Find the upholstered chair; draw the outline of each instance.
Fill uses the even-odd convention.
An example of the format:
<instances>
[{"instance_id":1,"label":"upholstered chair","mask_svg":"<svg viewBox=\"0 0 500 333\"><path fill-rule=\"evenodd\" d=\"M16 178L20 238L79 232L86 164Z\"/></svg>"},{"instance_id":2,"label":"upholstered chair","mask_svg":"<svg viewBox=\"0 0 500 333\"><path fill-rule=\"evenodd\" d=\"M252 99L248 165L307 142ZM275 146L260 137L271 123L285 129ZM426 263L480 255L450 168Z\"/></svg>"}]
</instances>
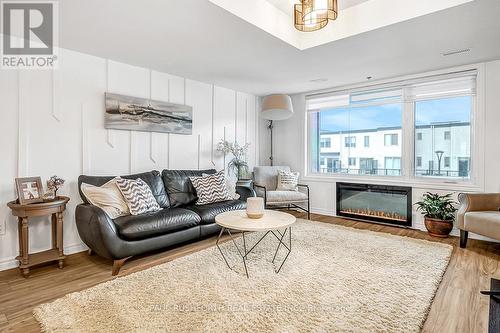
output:
<instances>
[{"instance_id":1,"label":"upholstered chair","mask_svg":"<svg viewBox=\"0 0 500 333\"><path fill-rule=\"evenodd\" d=\"M258 196L263 197L267 209L294 208L307 212L308 219L310 219L310 202L309 189L308 185L298 184L298 188L297 191L287 191L277 190L278 176L278 171L280 170L290 172L290 167L286 166L259 166L254 168L254 188Z\"/></svg>"},{"instance_id":2,"label":"upholstered chair","mask_svg":"<svg viewBox=\"0 0 500 333\"><path fill-rule=\"evenodd\" d=\"M460 247L465 248L467 241L469 231L481 235L495 239L500 241L500 193L460 193L458 198L460 203L459 209L457 213L457 225L460 230Z\"/></svg>"}]
</instances>

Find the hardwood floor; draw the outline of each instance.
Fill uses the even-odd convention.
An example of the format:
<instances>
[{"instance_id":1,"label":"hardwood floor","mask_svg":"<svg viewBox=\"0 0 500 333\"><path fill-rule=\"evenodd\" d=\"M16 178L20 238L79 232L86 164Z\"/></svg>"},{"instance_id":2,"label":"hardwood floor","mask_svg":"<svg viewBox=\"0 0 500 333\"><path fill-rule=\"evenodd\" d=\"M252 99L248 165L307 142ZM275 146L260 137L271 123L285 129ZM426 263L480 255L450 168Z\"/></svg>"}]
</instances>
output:
<instances>
[{"instance_id":1,"label":"hardwood floor","mask_svg":"<svg viewBox=\"0 0 500 333\"><path fill-rule=\"evenodd\" d=\"M423 332L487 332L488 310L489 299L478 292L489 287L491 277L500 278L500 244L470 239L466 249L459 249L458 238L437 239L429 236L425 232L360 222L312 214L312 220L381 232L451 244L454 248L453 255L430 310ZM39 332L40 328L31 313L33 308L39 304L49 302L66 294L84 289L111 279L111 261L83 252L68 256L64 270L58 270L56 264L33 269L28 279L23 278L17 269L0 272L0 332ZM129 260L124 266L118 277L162 263L214 245L215 237L201 241L160 253ZM295 213L299 217L305 217L305 214Z\"/></svg>"}]
</instances>

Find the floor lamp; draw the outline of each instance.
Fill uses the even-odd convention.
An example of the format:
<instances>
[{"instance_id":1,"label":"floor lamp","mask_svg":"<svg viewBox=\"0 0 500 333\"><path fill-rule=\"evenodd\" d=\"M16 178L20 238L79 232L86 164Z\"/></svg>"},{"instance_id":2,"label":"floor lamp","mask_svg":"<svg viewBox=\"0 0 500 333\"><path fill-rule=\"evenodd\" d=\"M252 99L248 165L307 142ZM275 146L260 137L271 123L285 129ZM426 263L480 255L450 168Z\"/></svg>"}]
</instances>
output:
<instances>
[{"instance_id":1,"label":"floor lamp","mask_svg":"<svg viewBox=\"0 0 500 333\"><path fill-rule=\"evenodd\" d=\"M270 165L273 166L273 121L284 120L290 118L293 114L293 107L291 98L287 95L281 94L273 94L263 98L262 104L261 117L264 119L269 120L268 128L270 131L270 140L271 146L270 161Z\"/></svg>"}]
</instances>

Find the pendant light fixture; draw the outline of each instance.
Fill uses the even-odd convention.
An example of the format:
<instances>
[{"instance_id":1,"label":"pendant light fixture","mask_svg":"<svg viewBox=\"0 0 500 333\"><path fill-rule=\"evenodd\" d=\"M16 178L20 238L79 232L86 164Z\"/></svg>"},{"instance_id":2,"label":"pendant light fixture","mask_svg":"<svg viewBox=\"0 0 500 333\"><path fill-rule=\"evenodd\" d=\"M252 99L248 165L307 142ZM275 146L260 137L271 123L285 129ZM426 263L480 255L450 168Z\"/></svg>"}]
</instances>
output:
<instances>
[{"instance_id":1,"label":"pendant light fixture","mask_svg":"<svg viewBox=\"0 0 500 333\"><path fill-rule=\"evenodd\" d=\"M323 28L328 24L329 20L335 20L338 15L338 7L337 0L300 0L301 4L294 4L294 24L296 29L303 32L315 31Z\"/></svg>"}]
</instances>

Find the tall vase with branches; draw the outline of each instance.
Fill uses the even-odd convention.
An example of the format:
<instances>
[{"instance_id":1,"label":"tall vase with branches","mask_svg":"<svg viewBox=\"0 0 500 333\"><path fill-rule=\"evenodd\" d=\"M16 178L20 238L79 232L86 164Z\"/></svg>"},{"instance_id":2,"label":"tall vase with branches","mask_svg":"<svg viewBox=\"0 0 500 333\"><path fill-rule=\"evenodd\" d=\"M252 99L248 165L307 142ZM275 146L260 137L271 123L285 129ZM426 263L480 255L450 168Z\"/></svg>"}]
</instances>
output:
<instances>
[{"instance_id":1,"label":"tall vase with branches","mask_svg":"<svg viewBox=\"0 0 500 333\"><path fill-rule=\"evenodd\" d=\"M228 168L229 172L234 174L238 180L243 179L247 176L248 172L248 165L246 161L246 154L248 150L250 144L248 142L242 146L235 142L229 142L222 139L217 146L217 151L221 152L225 154L232 154L233 158L228 164Z\"/></svg>"}]
</instances>

